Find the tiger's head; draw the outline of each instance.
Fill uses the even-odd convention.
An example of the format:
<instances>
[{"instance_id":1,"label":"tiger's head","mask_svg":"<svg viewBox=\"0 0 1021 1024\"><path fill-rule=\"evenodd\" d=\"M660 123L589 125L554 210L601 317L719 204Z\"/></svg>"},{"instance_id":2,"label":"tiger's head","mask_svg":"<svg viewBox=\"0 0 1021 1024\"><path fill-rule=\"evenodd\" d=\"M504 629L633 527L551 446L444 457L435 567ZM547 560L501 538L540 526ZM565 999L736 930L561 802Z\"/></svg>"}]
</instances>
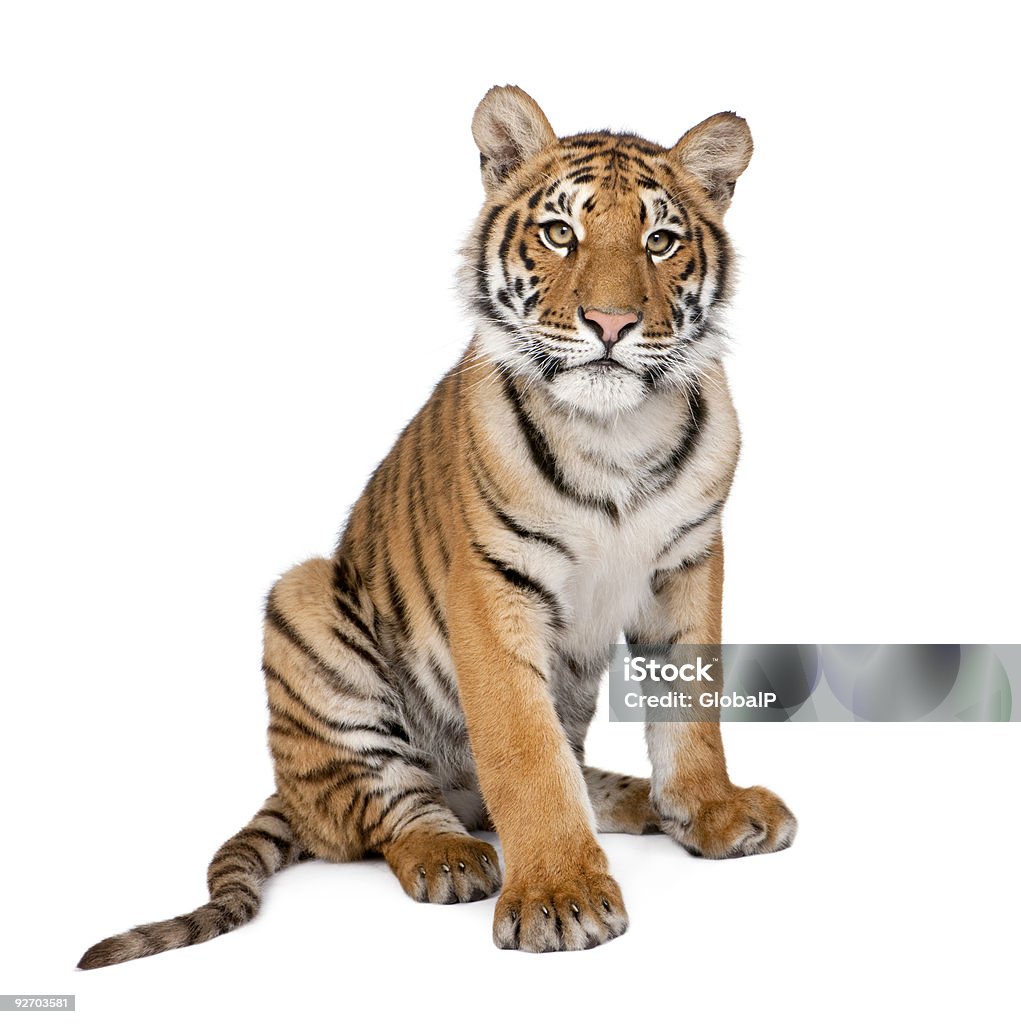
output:
<instances>
[{"instance_id":1,"label":"tiger's head","mask_svg":"<svg viewBox=\"0 0 1021 1024\"><path fill-rule=\"evenodd\" d=\"M486 201L464 251L459 286L478 323L477 344L481 353L512 373L527 375L565 405L599 417L634 407L657 389L684 387L723 352L724 342L717 313L727 297L732 257L721 219L753 151L746 121L732 113L715 114L687 132L669 149L628 133L593 132L558 139L538 104L520 88L509 86L490 89L476 110L471 128L480 152Z\"/></svg>"}]
</instances>

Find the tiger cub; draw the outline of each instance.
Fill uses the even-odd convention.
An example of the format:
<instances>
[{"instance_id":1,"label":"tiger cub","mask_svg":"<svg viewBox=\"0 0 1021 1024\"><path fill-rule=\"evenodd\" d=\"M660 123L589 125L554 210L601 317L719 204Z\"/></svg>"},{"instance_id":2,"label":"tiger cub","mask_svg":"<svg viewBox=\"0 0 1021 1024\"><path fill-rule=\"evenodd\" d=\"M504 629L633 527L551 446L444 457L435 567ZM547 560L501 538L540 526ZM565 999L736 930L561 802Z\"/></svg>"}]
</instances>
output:
<instances>
[{"instance_id":1,"label":"tiger cub","mask_svg":"<svg viewBox=\"0 0 1021 1024\"><path fill-rule=\"evenodd\" d=\"M584 743L612 642L719 642L723 572L721 514L738 457L739 432L720 359L725 344L717 315L728 294L733 258L721 220L753 149L746 122L730 112L710 116L667 149L631 134L587 133L558 139L539 106L518 87L496 87L481 100L471 125L480 153L485 202L465 249L459 284L476 326L471 343L374 473L352 513L333 556L301 563L278 580L266 599L264 667L277 789L248 825L219 849L208 868L209 902L190 913L106 939L85 952L79 967L100 967L211 939L253 918L266 878L290 863L313 857L339 862L381 853L411 898L440 904L473 901L499 892L492 933L498 947L534 951L587 949L624 933L629 919L595 832L666 832L692 854L720 858L781 850L792 842L797 823L783 802L766 788L739 788L728 779L718 724L655 723L647 726L651 780L597 771L583 764ZM501 839L505 878L495 849L470 832L494 828Z\"/></svg>"}]
</instances>

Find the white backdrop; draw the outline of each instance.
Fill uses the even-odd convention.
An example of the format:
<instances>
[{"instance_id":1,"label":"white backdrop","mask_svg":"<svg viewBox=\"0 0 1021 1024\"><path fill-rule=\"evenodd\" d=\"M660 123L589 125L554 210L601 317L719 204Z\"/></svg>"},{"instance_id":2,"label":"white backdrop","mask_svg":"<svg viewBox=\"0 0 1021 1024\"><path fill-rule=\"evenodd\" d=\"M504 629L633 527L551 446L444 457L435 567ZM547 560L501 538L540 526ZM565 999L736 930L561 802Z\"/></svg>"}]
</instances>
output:
<instances>
[{"instance_id":1,"label":"white backdrop","mask_svg":"<svg viewBox=\"0 0 1021 1024\"><path fill-rule=\"evenodd\" d=\"M1009 642L1018 638L1017 423L1017 71L1004 5L575 3L472 6L193 2L5 4L0 9L0 416L3 432L4 807L0 992L75 993L85 1021L211 1020L253 1009L297 1019L421 1017L430 1010L499 1019L559 1011L606 1021L622 1011L699 1019L1015 1019L1002 926L1017 917L1019 735L1013 726L730 726L727 737L734 780L778 789L802 820L798 843L782 855L716 864L693 860L663 837L606 840L633 922L627 937L591 952L544 957L497 952L489 939L492 902L458 908L414 906L380 863L296 867L273 882L256 923L208 945L86 975L72 970L84 947L110 933L202 903L205 863L272 789L260 664L260 602L276 575L311 553L327 553L368 474L470 336L452 287L457 252L482 199L469 118L487 87L512 81L534 94L559 132L625 127L668 145L705 115L732 108L749 119L757 148L727 221L741 260L729 367L746 443L725 521L728 561L724 638L734 642ZM644 769L640 727L610 725L601 711L589 758L608 767Z\"/></svg>"}]
</instances>

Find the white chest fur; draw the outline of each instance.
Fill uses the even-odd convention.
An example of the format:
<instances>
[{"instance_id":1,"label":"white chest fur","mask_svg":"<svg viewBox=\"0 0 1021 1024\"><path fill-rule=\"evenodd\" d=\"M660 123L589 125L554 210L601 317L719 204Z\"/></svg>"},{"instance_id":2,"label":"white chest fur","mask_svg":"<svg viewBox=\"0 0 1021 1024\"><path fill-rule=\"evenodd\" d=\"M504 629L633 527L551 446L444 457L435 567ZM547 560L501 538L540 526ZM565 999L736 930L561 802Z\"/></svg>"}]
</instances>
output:
<instances>
[{"instance_id":1,"label":"white chest fur","mask_svg":"<svg viewBox=\"0 0 1021 1024\"><path fill-rule=\"evenodd\" d=\"M558 480L551 483L548 468L544 475L513 411L501 403L487 410L489 430L513 448L511 469L517 476L524 504L515 511L524 526L554 535L569 549L571 558L537 544L508 540L505 554L511 563L555 594L565 614L562 649L586 660L596 651L605 651L654 599L650 584L655 570L671 568L703 553L718 532L721 511L737 457L740 433L721 368L693 404L691 397L676 392L652 396L643 406L607 422L535 409L556 462Z\"/></svg>"}]
</instances>

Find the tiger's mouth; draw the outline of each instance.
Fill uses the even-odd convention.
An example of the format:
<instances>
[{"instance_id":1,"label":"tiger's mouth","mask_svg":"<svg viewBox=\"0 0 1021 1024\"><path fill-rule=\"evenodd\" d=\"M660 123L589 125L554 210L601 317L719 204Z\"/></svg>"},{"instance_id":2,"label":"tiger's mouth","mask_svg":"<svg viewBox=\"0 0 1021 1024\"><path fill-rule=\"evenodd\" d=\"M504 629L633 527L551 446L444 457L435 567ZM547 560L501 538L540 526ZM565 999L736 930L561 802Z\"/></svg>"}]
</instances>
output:
<instances>
[{"instance_id":1,"label":"tiger's mouth","mask_svg":"<svg viewBox=\"0 0 1021 1024\"><path fill-rule=\"evenodd\" d=\"M617 358L611 353L577 361L577 354L572 358L569 354L557 352L553 353L546 349L527 351L527 357L538 368L541 375L549 381L568 375L576 375L580 379L611 379L615 377L640 376L640 371Z\"/></svg>"},{"instance_id":2,"label":"tiger's mouth","mask_svg":"<svg viewBox=\"0 0 1021 1024\"><path fill-rule=\"evenodd\" d=\"M635 371L624 363L612 356L603 356L578 365L573 369L589 371L592 376L603 377L625 374L632 375Z\"/></svg>"},{"instance_id":3,"label":"tiger's mouth","mask_svg":"<svg viewBox=\"0 0 1021 1024\"><path fill-rule=\"evenodd\" d=\"M622 362L612 357L603 356L572 365L563 361L550 373L550 377L557 377L565 375L578 375L579 379L587 378L591 380L616 378L636 375L636 371Z\"/></svg>"}]
</instances>

